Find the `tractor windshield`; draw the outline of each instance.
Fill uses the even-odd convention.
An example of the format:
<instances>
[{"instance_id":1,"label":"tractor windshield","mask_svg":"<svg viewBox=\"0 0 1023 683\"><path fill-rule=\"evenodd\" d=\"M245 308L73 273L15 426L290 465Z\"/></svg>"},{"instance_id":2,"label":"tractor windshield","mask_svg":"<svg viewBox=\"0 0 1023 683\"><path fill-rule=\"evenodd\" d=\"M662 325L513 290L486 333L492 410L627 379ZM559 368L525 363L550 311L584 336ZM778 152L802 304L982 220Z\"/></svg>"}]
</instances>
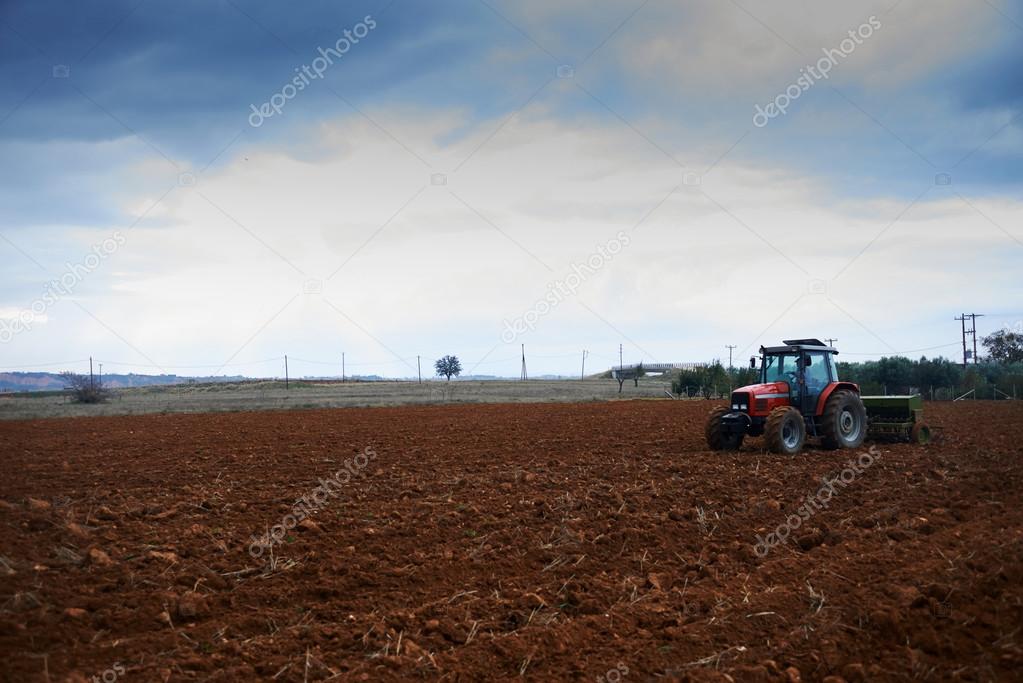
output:
<instances>
[{"instance_id":1,"label":"tractor windshield","mask_svg":"<svg viewBox=\"0 0 1023 683\"><path fill-rule=\"evenodd\" d=\"M790 388L795 388L798 370L797 365L798 354L779 354L775 355L767 355L764 360L762 381L766 383L782 381L789 383Z\"/></svg>"}]
</instances>

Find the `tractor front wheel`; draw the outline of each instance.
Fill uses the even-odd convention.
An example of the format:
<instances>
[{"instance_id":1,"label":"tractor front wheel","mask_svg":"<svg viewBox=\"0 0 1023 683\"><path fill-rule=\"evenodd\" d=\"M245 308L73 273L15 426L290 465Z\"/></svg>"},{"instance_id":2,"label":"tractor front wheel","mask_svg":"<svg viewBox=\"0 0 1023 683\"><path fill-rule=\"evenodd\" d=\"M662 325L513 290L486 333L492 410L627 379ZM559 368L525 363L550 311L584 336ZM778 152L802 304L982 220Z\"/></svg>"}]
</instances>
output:
<instances>
[{"instance_id":1,"label":"tractor front wheel","mask_svg":"<svg viewBox=\"0 0 1023 683\"><path fill-rule=\"evenodd\" d=\"M806 435L806 428L803 416L795 407L776 407L769 415L765 425L764 434L767 446L772 452L790 455L798 453L804 446Z\"/></svg>"},{"instance_id":2,"label":"tractor front wheel","mask_svg":"<svg viewBox=\"0 0 1023 683\"><path fill-rule=\"evenodd\" d=\"M739 449L743 440L743 434L737 434L724 432L721 418L730 410L725 407L719 407L712 410L709 415L705 428L705 434L707 442L711 450L718 451L734 451Z\"/></svg>"},{"instance_id":3,"label":"tractor front wheel","mask_svg":"<svg viewBox=\"0 0 1023 683\"><path fill-rule=\"evenodd\" d=\"M820 422L823 446L828 449L851 449L858 448L863 444L867 431L867 421L865 407L859 395L853 391L837 390L828 398Z\"/></svg>"}]
</instances>

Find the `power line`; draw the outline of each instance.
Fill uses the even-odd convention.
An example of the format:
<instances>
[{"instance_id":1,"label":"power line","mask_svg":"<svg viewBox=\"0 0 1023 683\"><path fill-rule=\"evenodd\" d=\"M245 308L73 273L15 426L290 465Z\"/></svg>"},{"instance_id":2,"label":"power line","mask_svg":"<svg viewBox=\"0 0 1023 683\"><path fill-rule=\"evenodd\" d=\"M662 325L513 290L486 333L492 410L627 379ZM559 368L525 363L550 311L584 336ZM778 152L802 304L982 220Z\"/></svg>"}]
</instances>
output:
<instances>
[{"instance_id":1,"label":"power line","mask_svg":"<svg viewBox=\"0 0 1023 683\"><path fill-rule=\"evenodd\" d=\"M872 352L873 353L863 352L855 352L843 351L842 355L876 356L889 356L928 351L946 348L953 346L958 346L960 342L955 342L931 347L898 351Z\"/></svg>"},{"instance_id":2,"label":"power line","mask_svg":"<svg viewBox=\"0 0 1023 683\"><path fill-rule=\"evenodd\" d=\"M0 367L3 370L16 370L29 368L50 367L74 365L84 363L88 361L88 358L61 362L39 363L26 365L6 366Z\"/></svg>"},{"instance_id":3,"label":"power line","mask_svg":"<svg viewBox=\"0 0 1023 683\"><path fill-rule=\"evenodd\" d=\"M347 363L347 366L359 367L364 366L376 366L396 364L405 360L410 360L417 357L413 356L407 359L403 359L388 361L365 362L357 363ZM336 361L321 361L309 359L298 358L293 356L289 356L291 361L297 361L310 364L330 366L336 367ZM343 353L343 360L346 353Z\"/></svg>"},{"instance_id":4,"label":"power line","mask_svg":"<svg viewBox=\"0 0 1023 683\"><path fill-rule=\"evenodd\" d=\"M103 362L109 365L114 365L130 367L142 367L164 369L194 369L231 367L251 365L274 362L280 362L283 357L274 357L267 359L244 362L237 362L225 364L195 365L158 365L143 363L132 362L132 363L107 360L103 358ZM85 362L84 360L78 362Z\"/></svg>"}]
</instances>

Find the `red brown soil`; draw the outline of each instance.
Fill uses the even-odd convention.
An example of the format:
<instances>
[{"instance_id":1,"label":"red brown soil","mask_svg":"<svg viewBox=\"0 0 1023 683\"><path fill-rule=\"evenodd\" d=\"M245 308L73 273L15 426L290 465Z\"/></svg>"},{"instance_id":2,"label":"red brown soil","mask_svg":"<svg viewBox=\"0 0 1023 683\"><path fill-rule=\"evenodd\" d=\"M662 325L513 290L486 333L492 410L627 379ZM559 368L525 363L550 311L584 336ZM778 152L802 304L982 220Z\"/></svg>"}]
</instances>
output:
<instances>
[{"instance_id":1,"label":"red brown soil","mask_svg":"<svg viewBox=\"0 0 1023 683\"><path fill-rule=\"evenodd\" d=\"M448 406L42 420L0 423L3 452L0 518L0 679L7 681L121 680L302 681L439 679L622 680L763 681L1022 680L1023 636L1023 403L927 404L930 422L943 428L932 445L880 444L878 459L785 543L760 559L752 543L786 520L825 477L838 474L851 454L813 449L794 459L763 453L760 440L749 440L739 454L707 452L701 432L709 402L632 401L611 403ZM292 503L369 445L379 456L314 518L318 528L295 529L275 552L275 570L251 559L249 539L280 521Z\"/></svg>"}]
</instances>

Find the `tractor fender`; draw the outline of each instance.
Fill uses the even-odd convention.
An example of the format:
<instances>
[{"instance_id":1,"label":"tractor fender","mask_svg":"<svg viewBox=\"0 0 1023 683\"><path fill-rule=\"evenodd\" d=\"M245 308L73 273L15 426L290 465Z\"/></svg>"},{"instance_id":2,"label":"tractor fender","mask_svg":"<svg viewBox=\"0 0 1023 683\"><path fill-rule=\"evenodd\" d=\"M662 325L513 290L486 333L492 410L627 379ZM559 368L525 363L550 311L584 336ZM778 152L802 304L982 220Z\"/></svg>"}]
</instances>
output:
<instances>
[{"instance_id":1,"label":"tractor fender","mask_svg":"<svg viewBox=\"0 0 1023 683\"><path fill-rule=\"evenodd\" d=\"M827 401L836 390L848 390L860 395L860 390L857 384L849 382L833 382L826 387L821 393L819 397L815 412L815 416L819 416L823 414L824 407Z\"/></svg>"}]
</instances>

